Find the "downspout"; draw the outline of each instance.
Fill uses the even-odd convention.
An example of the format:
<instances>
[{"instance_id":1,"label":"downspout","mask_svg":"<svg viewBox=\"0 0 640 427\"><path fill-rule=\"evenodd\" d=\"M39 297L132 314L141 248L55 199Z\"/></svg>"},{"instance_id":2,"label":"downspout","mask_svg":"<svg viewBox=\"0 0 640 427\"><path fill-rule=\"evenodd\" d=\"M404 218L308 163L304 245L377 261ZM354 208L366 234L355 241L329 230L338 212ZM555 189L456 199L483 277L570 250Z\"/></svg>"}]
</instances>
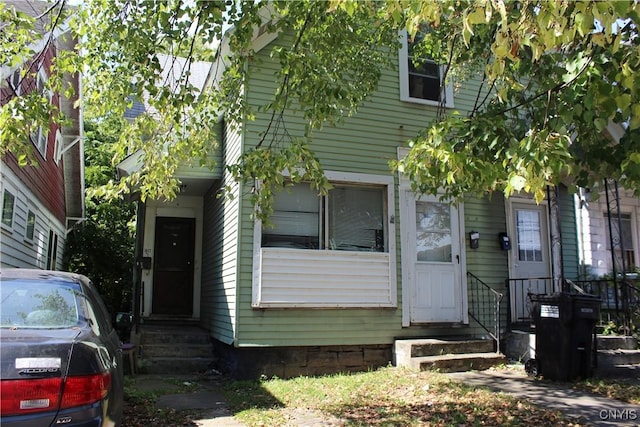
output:
<instances>
[{"instance_id":1,"label":"downspout","mask_svg":"<svg viewBox=\"0 0 640 427\"><path fill-rule=\"evenodd\" d=\"M558 191L557 186L553 186L553 191L551 186L547 186L547 193L550 228L549 232L550 238L551 265L553 281L553 289L555 293L563 290L562 281L563 276L562 253L560 222L558 199Z\"/></svg>"},{"instance_id":2,"label":"downspout","mask_svg":"<svg viewBox=\"0 0 640 427\"><path fill-rule=\"evenodd\" d=\"M143 267L141 258L143 253L146 208L146 204L141 200L136 201L136 233L134 253L134 258L135 262L133 270L133 299L132 304L133 324L137 326L140 322L141 307L142 299L142 290L143 286L142 281L142 267Z\"/></svg>"}]
</instances>

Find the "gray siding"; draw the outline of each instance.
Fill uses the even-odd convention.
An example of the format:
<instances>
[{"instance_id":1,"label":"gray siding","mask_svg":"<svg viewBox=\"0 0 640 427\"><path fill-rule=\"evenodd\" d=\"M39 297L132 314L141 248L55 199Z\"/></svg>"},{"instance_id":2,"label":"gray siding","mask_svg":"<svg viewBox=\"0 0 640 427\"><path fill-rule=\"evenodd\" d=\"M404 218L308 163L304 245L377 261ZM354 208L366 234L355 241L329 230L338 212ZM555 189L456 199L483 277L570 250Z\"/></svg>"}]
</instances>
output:
<instances>
[{"instance_id":1,"label":"gray siding","mask_svg":"<svg viewBox=\"0 0 640 427\"><path fill-rule=\"evenodd\" d=\"M7 268L31 268L42 269L46 268L50 233L51 229L57 236L55 269L60 270L62 266L63 253L65 244L66 230L64 225L55 220L55 216L44 207L28 189L13 175L8 167L2 166L2 179L0 187L0 207L3 200L5 187L15 196L13 223L11 227L0 225L0 266ZM36 219L35 223L34 236L32 240L26 239L26 230L27 218L29 209L35 213Z\"/></svg>"}]
</instances>

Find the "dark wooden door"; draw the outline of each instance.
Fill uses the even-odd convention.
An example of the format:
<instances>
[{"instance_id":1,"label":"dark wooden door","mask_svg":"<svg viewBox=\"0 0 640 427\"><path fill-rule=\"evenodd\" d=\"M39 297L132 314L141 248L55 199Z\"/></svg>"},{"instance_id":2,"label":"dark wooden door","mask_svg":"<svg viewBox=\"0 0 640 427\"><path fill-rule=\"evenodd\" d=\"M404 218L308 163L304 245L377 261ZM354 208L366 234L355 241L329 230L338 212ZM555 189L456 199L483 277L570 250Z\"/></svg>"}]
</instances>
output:
<instances>
[{"instance_id":1,"label":"dark wooden door","mask_svg":"<svg viewBox=\"0 0 640 427\"><path fill-rule=\"evenodd\" d=\"M195 227L195 219L189 218L156 217L154 261L153 304L152 314L191 315L193 312L194 241Z\"/></svg>"}]
</instances>

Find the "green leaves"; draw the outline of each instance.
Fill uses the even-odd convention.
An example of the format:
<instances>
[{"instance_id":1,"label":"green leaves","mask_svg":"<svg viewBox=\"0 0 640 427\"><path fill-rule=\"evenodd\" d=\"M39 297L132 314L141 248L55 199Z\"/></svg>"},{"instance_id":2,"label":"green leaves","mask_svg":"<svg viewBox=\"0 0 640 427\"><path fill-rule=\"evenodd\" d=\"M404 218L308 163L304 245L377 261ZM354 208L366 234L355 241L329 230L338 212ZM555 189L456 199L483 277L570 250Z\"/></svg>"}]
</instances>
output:
<instances>
[{"instance_id":1,"label":"green leaves","mask_svg":"<svg viewBox=\"0 0 640 427\"><path fill-rule=\"evenodd\" d=\"M315 156L308 145L299 140L294 140L281 149L273 149L261 148L250 150L242 154L238 162L226 168L236 181L248 183L252 189L250 199L256 208L255 213L256 217L265 223L269 224L269 217L273 210L273 198L274 194L289 185L302 182L309 182L311 187L317 190L319 194L325 194L331 187L324 173L319 161Z\"/></svg>"},{"instance_id":2,"label":"green leaves","mask_svg":"<svg viewBox=\"0 0 640 427\"><path fill-rule=\"evenodd\" d=\"M397 66L398 30L405 28L411 37L426 26L430 30L420 48L448 66L447 77L459 87L477 88L477 93L465 92L460 116L444 114L440 122L424 123L425 129L412 139L410 156L392 166L403 169L419 191L435 194L438 188L446 188L447 197L458 198L470 193L528 191L539 197L544 186L574 177L585 185L608 176L624 179L628 188L640 188L640 177L635 160L640 122L638 25L640 6L636 1L544 2L386 0L371 2L349 0L248 2L170 0L166 1L87 0L74 10L68 22L80 45L76 51L61 55L53 64L49 87L60 93L72 94L63 76L82 70L84 78L84 112L102 120L113 115L120 117L135 103L143 104L147 111L123 127L114 144L113 159L141 152L144 168L122 181L111 180L95 193L121 194L136 188L144 197L174 197L178 183L174 175L180 163L213 167L210 153L216 149L218 123L222 116L229 127L266 116L262 143L254 150L242 154L238 162L227 166L239 182L262 182L251 197L260 216L269 212L272 189L282 187L286 170L293 180L309 180L320 190L327 187L311 144L316 130L327 124L339 126L377 89L381 76ZM0 109L0 153L10 151L26 164L32 146L24 137L33 124L65 120L58 111L44 109L45 103L23 97L7 99ZM12 67L33 56L32 45L38 38L31 20L0 5L0 21L6 24L0 37L0 61ZM251 98L251 73L260 65L257 47L271 53L275 89L271 97ZM203 90L202 81L196 82L200 60L215 61L209 70L216 83ZM613 142L607 135L612 123L623 127L622 140ZM173 61L173 56L184 56L187 60Z\"/></svg>"}]
</instances>

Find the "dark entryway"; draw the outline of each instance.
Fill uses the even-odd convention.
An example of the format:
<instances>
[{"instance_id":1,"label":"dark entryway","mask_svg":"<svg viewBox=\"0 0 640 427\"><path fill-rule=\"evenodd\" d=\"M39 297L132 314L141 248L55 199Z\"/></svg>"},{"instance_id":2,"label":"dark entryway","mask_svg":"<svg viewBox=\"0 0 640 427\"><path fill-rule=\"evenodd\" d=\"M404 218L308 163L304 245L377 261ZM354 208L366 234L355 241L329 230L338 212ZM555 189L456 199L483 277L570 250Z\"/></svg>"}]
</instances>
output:
<instances>
[{"instance_id":1,"label":"dark entryway","mask_svg":"<svg viewBox=\"0 0 640 427\"><path fill-rule=\"evenodd\" d=\"M156 217L154 277L152 305L152 314L192 315L193 311L194 241L195 219L189 218Z\"/></svg>"}]
</instances>

